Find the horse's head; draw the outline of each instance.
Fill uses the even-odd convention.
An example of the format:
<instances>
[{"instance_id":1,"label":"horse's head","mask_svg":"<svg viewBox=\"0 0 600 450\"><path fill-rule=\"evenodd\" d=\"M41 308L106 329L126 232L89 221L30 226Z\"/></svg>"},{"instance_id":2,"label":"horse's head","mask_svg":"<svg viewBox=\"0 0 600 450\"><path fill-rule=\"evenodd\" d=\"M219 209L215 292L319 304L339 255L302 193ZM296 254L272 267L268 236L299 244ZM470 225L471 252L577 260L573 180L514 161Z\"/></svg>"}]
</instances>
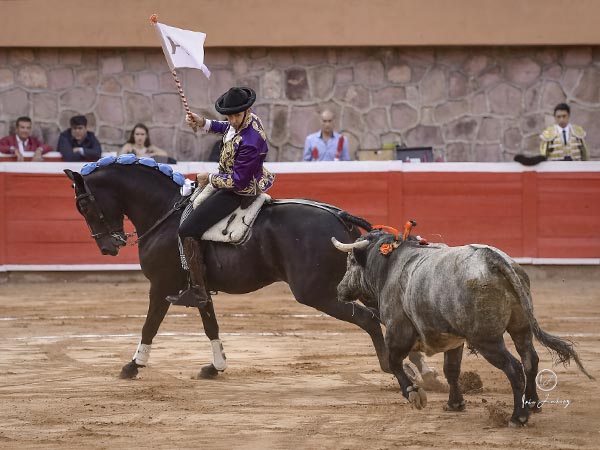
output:
<instances>
[{"instance_id":1,"label":"horse's head","mask_svg":"<svg viewBox=\"0 0 600 450\"><path fill-rule=\"evenodd\" d=\"M64 171L68 178L73 181L73 187L75 191L75 198L77 210L84 217L89 228L92 236L95 240L102 254L116 256L119 252L120 248L126 245L127 237L125 233L123 224L124 216L115 199L107 194L102 196L99 191L96 196L91 192L83 177L80 173L66 169Z\"/></svg>"}]
</instances>

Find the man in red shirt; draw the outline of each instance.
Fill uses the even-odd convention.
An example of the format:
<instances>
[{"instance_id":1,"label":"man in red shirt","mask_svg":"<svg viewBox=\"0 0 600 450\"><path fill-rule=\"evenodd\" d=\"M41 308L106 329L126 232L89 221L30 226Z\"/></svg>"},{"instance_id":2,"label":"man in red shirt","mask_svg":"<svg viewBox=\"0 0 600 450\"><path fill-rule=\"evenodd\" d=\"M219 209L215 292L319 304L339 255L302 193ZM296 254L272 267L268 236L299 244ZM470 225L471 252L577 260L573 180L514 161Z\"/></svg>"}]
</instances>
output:
<instances>
[{"instance_id":1,"label":"man in red shirt","mask_svg":"<svg viewBox=\"0 0 600 450\"><path fill-rule=\"evenodd\" d=\"M24 161L24 152L35 152L31 161L43 161L42 155L52 150L50 146L41 142L32 135L32 120L28 117L24 116L18 118L16 122L15 134L10 135L0 139L0 153L11 154L16 155L17 161Z\"/></svg>"}]
</instances>

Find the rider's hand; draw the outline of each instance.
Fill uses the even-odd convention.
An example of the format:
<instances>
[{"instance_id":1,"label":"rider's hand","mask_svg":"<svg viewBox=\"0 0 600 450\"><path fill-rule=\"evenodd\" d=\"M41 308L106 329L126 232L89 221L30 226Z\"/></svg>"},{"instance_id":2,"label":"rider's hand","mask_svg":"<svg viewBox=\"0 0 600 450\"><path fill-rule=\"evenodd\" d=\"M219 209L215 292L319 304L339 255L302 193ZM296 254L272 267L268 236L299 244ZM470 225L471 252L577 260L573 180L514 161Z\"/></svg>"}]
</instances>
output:
<instances>
[{"instance_id":1,"label":"rider's hand","mask_svg":"<svg viewBox=\"0 0 600 450\"><path fill-rule=\"evenodd\" d=\"M197 127L204 127L205 123L205 119L201 117L194 113L193 113L186 115L186 121L187 125L195 129Z\"/></svg>"},{"instance_id":2,"label":"rider's hand","mask_svg":"<svg viewBox=\"0 0 600 450\"><path fill-rule=\"evenodd\" d=\"M197 185L200 186L204 186L208 184L209 180L209 174L207 173L198 173L197 176Z\"/></svg>"}]
</instances>

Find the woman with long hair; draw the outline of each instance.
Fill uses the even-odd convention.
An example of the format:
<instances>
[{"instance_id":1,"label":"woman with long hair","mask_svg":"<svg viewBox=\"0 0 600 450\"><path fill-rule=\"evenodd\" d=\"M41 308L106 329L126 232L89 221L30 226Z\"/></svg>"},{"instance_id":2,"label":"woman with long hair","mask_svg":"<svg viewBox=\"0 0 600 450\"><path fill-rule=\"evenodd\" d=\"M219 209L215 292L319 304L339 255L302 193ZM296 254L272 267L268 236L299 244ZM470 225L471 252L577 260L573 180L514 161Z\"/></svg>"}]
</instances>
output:
<instances>
[{"instance_id":1,"label":"woman with long hair","mask_svg":"<svg viewBox=\"0 0 600 450\"><path fill-rule=\"evenodd\" d=\"M139 157L149 157L154 159L158 162L163 162L167 163L170 158L169 157L167 152L151 144L148 128L142 123L138 123L133 128L126 144L121 149L118 154L132 153Z\"/></svg>"}]
</instances>

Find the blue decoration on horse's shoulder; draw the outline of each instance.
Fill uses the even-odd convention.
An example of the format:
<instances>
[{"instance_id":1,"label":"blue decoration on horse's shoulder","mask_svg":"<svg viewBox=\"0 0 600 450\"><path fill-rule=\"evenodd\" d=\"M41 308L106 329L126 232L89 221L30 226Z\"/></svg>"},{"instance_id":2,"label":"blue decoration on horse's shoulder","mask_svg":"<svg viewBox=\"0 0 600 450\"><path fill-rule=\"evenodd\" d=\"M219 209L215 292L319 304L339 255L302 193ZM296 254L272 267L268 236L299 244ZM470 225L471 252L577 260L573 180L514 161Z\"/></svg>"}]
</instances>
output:
<instances>
[{"instance_id":1,"label":"blue decoration on horse's shoulder","mask_svg":"<svg viewBox=\"0 0 600 450\"><path fill-rule=\"evenodd\" d=\"M173 181L180 186L183 186L185 182L185 176L182 174L178 172L174 172L172 176Z\"/></svg>"},{"instance_id":2,"label":"blue decoration on horse's shoulder","mask_svg":"<svg viewBox=\"0 0 600 450\"><path fill-rule=\"evenodd\" d=\"M97 162L98 167L102 167L110 165L114 163L118 159L114 156L111 155L107 156L100 158Z\"/></svg>"},{"instance_id":3,"label":"blue decoration on horse's shoulder","mask_svg":"<svg viewBox=\"0 0 600 450\"><path fill-rule=\"evenodd\" d=\"M153 158L143 157L138 160L139 164L153 168L158 166L158 164Z\"/></svg>"},{"instance_id":4,"label":"blue decoration on horse's shoulder","mask_svg":"<svg viewBox=\"0 0 600 450\"><path fill-rule=\"evenodd\" d=\"M84 176L89 174L91 173L98 168L98 166L96 162L90 162L82 166L80 174Z\"/></svg>"},{"instance_id":5,"label":"blue decoration on horse's shoulder","mask_svg":"<svg viewBox=\"0 0 600 450\"><path fill-rule=\"evenodd\" d=\"M119 156L118 157L116 161L118 164L129 165L134 164L137 162L137 158L135 154L130 153L128 154L123 154Z\"/></svg>"},{"instance_id":6,"label":"blue decoration on horse's shoulder","mask_svg":"<svg viewBox=\"0 0 600 450\"><path fill-rule=\"evenodd\" d=\"M173 171L172 167L166 164L160 163L158 163L158 167L160 171L161 172L166 175L170 177L172 177L173 173Z\"/></svg>"}]
</instances>

